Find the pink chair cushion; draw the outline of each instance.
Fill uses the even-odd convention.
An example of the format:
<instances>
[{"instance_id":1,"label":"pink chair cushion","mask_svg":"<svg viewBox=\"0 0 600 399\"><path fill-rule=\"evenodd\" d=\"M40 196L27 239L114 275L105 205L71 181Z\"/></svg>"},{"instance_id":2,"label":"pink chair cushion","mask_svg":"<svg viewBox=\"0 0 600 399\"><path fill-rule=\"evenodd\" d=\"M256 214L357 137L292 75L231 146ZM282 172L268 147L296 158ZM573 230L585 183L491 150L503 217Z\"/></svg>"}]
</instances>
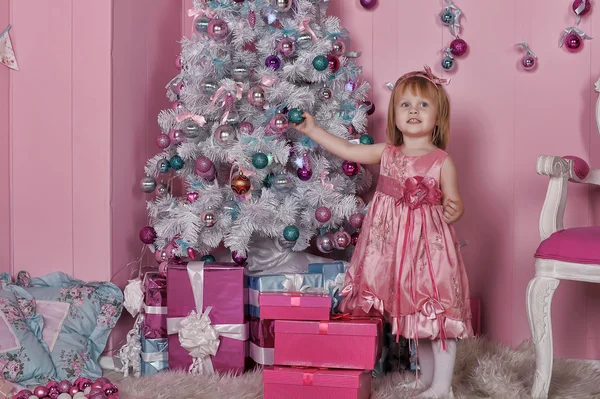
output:
<instances>
[{"instance_id":1,"label":"pink chair cushion","mask_svg":"<svg viewBox=\"0 0 600 399\"><path fill-rule=\"evenodd\" d=\"M535 258L550 259L573 263L590 264L600 264L600 226L594 226L592 227L585 227L571 228L558 231L554 233L540 244L535 254Z\"/></svg>"},{"instance_id":2,"label":"pink chair cushion","mask_svg":"<svg viewBox=\"0 0 600 399\"><path fill-rule=\"evenodd\" d=\"M588 164L582 159L578 157L574 156L564 156L563 159L572 160L574 164L574 171L576 175L579 179L585 179L585 178L588 174L590 170L590 168Z\"/></svg>"}]
</instances>

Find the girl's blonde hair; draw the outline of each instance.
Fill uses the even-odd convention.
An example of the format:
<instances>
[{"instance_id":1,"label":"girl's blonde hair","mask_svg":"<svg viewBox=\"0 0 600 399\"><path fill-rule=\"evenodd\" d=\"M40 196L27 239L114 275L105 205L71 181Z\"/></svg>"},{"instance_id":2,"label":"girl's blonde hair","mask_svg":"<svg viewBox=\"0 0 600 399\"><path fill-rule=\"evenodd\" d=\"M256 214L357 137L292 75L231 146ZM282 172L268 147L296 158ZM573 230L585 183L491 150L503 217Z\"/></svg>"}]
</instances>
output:
<instances>
[{"instance_id":1,"label":"girl's blonde hair","mask_svg":"<svg viewBox=\"0 0 600 399\"><path fill-rule=\"evenodd\" d=\"M386 132L388 140L395 145L401 145L403 142L402 132L397 128L395 121L395 108L396 100L407 90L417 95L428 99L437 104L437 118L436 125L433 132L432 143L439 148L446 149L449 140L450 110L450 105L448 96L446 91L442 84L448 81L436 77L432 74L430 69L426 66L425 71L417 71L408 73L399 78L396 82L390 99L388 111L387 130Z\"/></svg>"}]
</instances>

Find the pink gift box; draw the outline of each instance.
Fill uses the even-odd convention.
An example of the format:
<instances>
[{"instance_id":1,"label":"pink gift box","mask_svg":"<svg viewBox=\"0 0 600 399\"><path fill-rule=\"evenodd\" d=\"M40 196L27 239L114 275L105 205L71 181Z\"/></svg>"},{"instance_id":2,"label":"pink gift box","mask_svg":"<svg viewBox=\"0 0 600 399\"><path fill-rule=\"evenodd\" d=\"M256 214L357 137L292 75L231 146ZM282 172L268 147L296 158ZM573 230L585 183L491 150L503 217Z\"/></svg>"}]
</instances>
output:
<instances>
[{"instance_id":1,"label":"pink gift box","mask_svg":"<svg viewBox=\"0 0 600 399\"><path fill-rule=\"evenodd\" d=\"M283 320L312 320L316 321L329 320L331 303L331 299L327 294L321 293L299 292L261 292L259 295L260 314L262 319Z\"/></svg>"},{"instance_id":2,"label":"pink gift box","mask_svg":"<svg viewBox=\"0 0 600 399\"><path fill-rule=\"evenodd\" d=\"M268 366L274 364L274 342L275 338L274 333L274 320L267 320L253 317L250 321L250 332L249 353L251 358L256 364Z\"/></svg>"},{"instance_id":3,"label":"pink gift box","mask_svg":"<svg viewBox=\"0 0 600 399\"><path fill-rule=\"evenodd\" d=\"M264 385L264 399L304 399L308 398L315 399L369 399L371 392L372 375L370 371L360 370L340 370L309 368L300 368L276 366L272 366L264 369L263 375Z\"/></svg>"},{"instance_id":4,"label":"pink gift box","mask_svg":"<svg viewBox=\"0 0 600 399\"><path fill-rule=\"evenodd\" d=\"M304 321L288 321L276 320L275 325L275 364L293 366L322 367L365 370L373 370L380 353L381 347L382 321L376 318L357 318L324 322Z\"/></svg>"},{"instance_id":5,"label":"pink gift box","mask_svg":"<svg viewBox=\"0 0 600 399\"><path fill-rule=\"evenodd\" d=\"M244 308L247 302L247 291L244 287L244 267L231 263L205 263L203 274L203 309L197 311L195 303L194 294L187 268L188 263L172 262L167 266L168 292L168 307L167 319L186 317L192 310L202 313L211 305L209 316L212 326L223 325L244 325L247 336L248 326L245 322ZM250 360L246 359L248 350L248 341L219 336L220 343L216 356L211 356L212 364L216 372L225 372L242 373ZM187 350L181 346L177 333L169 334L168 341L169 347L168 351L169 369L187 370L194 361ZM191 262L196 264L201 262Z\"/></svg>"},{"instance_id":6,"label":"pink gift box","mask_svg":"<svg viewBox=\"0 0 600 399\"><path fill-rule=\"evenodd\" d=\"M167 305L167 282L166 277L156 272L149 272L144 275L143 289L144 293L144 305L151 306L159 307Z\"/></svg>"},{"instance_id":7,"label":"pink gift box","mask_svg":"<svg viewBox=\"0 0 600 399\"><path fill-rule=\"evenodd\" d=\"M167 324L166 320L167 316L167 307L148 307L145 313L144 320L142 327L142 333L144 337L150 339L163 338L167 338ZM161 312L159 313L148 313L150 312Z\"/></svg>"}]
</instances>

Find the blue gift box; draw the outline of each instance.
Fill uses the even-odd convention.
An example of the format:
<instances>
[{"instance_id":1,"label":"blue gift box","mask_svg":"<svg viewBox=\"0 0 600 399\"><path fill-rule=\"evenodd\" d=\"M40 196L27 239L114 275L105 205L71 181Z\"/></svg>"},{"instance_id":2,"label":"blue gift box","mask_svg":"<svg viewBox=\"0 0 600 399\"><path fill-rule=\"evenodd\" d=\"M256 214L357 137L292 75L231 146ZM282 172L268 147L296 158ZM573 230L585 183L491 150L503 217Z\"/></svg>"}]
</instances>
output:
<instances>
[{"instance_id":1,"label":"blue gift box","mask_svg":"<svg viewBox=\"0 0 600 399\"><path fill-rule=\"evenodd\" d=\"M312 263L308 265L308 273L320 273L323 277L323 287L328 290L328 294L332 297L332 312L336 309L341 299L339 292L342 288L345 277L346 268L343 262L334 262L330 263Z\"/></svg>"},{"instance_id":2,"label":"blue gift box","mask_svg":"<svg viewBox=\"0 0 600 399\"><path fill-rule=\"evenodd\" d=\"M250 316L260 318L260 310L258 298L260 292L277 292L288 291L292 292L305 291L309 291L313 292L317 289L323 289L323 275L320 273L288 273L290 274L248 276L249 293L248 308L248 312Z\"/></svg>"},{"instance_id":3,"label":"blue gift box","mask_svg":"<svg viewBox=\"0 0 600 399\"><path fill-rule=\"evenodd\" d=\"M141 357L141 375L152 375L164 370L168 370L168 338L147 339L143 337L141 339L142 350Z\"/></svg>"}]
</instances>

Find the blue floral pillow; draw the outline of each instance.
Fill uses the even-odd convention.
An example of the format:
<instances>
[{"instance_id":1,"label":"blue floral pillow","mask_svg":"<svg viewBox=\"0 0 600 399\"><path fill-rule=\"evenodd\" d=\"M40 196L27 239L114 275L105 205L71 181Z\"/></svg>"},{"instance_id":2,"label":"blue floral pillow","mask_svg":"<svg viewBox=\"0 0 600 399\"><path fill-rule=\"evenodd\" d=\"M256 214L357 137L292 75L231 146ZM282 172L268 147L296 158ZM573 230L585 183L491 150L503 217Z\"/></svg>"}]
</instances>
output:
<instances>
[{"instance_id":1,"label":"blue floral pillow","mask_svg":"<svg viewBox=\"0 0 600 399\"><path fill-rule=\"evenodd\" d=\"M7 380L24 385L31 385L44 384L51 380L56 378L56 371L48 352L48 346L40 339L43 326L43 318L35 312L35 302L32 296L18 287L14 290L0 289L0 358L7 363L2 374ZM6 275L1 275L2 287L6 287ZM18 291L18 296L15 295L14 291Z\"/></svg>"},{"instance_id":2,"label":"blue floral pillow","mask_svg":"<svg viewBox=\"0 0 600 399\"><path fill-rule=\"evenodd\" d=\"M37 313L44 317L43 341L47 344L49 353L55 367L58 379L73 379L81 376L92 379L99 378L102 373L98 360L105 347L109 335L121 314L123 302L123 294L117 286L108 282L95 282L87 283L73 278L62 272L56 272L40 278L31 278L22 271L17 279L18 288L25 291L35 299Z\"/></svg>"}]
</instances>

